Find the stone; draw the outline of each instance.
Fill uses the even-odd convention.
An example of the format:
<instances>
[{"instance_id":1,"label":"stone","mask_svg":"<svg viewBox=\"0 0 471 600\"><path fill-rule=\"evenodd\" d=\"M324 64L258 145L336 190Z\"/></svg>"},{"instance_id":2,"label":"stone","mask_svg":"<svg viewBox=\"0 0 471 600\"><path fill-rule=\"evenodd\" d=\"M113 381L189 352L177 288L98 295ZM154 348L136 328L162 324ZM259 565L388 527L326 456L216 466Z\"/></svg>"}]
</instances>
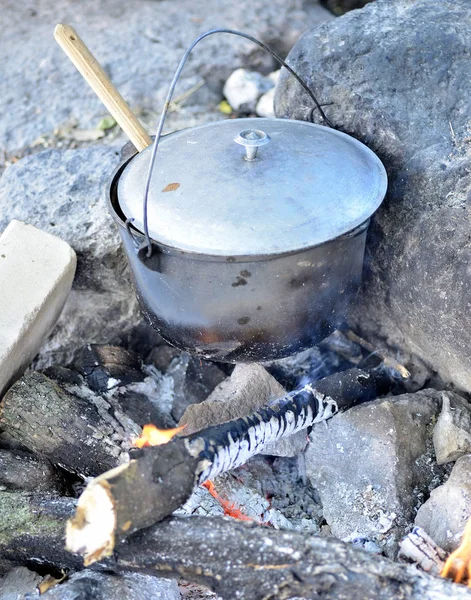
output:
<instances>
[{"instance_id":1,"label":"stone","mask_svg":"<svg viewBox=\"0 0 471 600\"><path fill-rule=\"evenodd\" d=\"M271 401L286 395L286 391L260 364L237 364L230 378L225 379L203 403L189 405L180 421L179 425L186 425L184 432L185 436L206 427L219 424L251 414ZM278 456L296 456L304 450L307 442L306 431L301 431L296 434L267 445L264 449L263 454Z\"/></svg>"},{"instance_id":2,"label":"stone","mask_svg":"<svg viewBox=\"0 0 471 600\"><path fill-rule=\"evenodd\" d=\"M471 455L467 454L458 459L453 468L450 476L446 482L432 491L428 500L419 508L414 523L419 526L442 548L447 552L451 552L459 546L467 520L471 515Z\"/></svg>"},{"instance_id":3,"label":"stone","mask_svg":"<svg viewBox=\"0 0 471 600\"><path fill-rule=\"evenodd\" d=\"M37 353L46 336L54 326L63 308L72 285L76 268L76 254L69 245L57 237L17 220L12 220L6 228L0 238L0 399L14 379L19 377Z\"/></svg>"},{"instance_id":4,"label":"stone","mask_svg":"<svg viewBox=\"0 0 471 600\"><path fill-rule=\"evenodd\" d=\"M41 576L25 567L15 567L7 573L5 575L0 581L0 600L22 600L28 592L33 592L37 598L36 588L42 580Z\"/></svg>"},{"instance_id":5,"label":"stone","mask_svg":"<svg viewBox=\"0 0 471 600\"><path fill-rule=\"evenodd\" d=\"M272 87L265 93L261 96L257 103L255 110L256 114L260 117L271 118L275 118L274 108L274 104L275 86L279 80L280 70L278 70L273 72L268 75L268 79L273 83L273 87Z\"/></svg>"},{"instance_id":6,"label":"stone","mask_svg":"<svg viewBox=\"0 0 471 600\"><path fill-rule=\"evenodd\" d=\"M182 353L181 355L173 360L165 375L173 379L173 401L171 413L177 423L181 418L188 406L200 403L208 397L211 393L225 378L225 374L214 363L202 360L198 357L193 357L186 353Z\"/></svg>"},{"instance_id":7,"label":"stone","mask_svg":"<svg viewBox=\"0 0 471 600\"><path fill-rule=\"evenodd\" d=\"M471 453L471 406L467 400L461 396L448 392L442 392L442 410L435 426L433 434L433 440L437 463L440 465L450 462L454 462L463 455Z\"/></svg>"},{"instance_id":8,"label":"stone","mask_svg":"<svg viewBox=\"0 0 471 600\"><path fill-rule=\"evenodd\" d=\"M430 389L421 392L376 400L352 408L344 413L334 416L327 424L320 423L313 427L306 453L306 470L309 481L318 491L326 520L334 536L350 541L360 538L374 542L389 556L394 556L399 541L415 515L415 507L428 491L428 486L437 484L439 473L432 457L431 426L440 409L440 393Z\"/></svg>"},{"instance_id":9,"label":"stone","mask_svg":"<svg viewBox=\"0 0 471 600\"><path fill-rule=\"evenodd\" d=\"M255 112L259 117L270 118L275 118L274 107L274 101L275 89L273 88L261 96L256 105Z\"/></svg>"},{"instance_id":10,"label":"stone","mask_svg":"<svg viewBox=\"0 0 471 600\"><path fill-rule=\"evenodd\" d=\"M105 0L98 10L95 0L83 0L78 6L65 0L46 0L40 8L13 2L3 3L0 18L3 42L0 51L0 62L10 66L2 74L0 82L0 114L8 116L0 121L0 156L4 148L9 153L28 146L69 121L76 122L79 129L95 129L107 112L53 39L54 24L60 19L64 23L72 23L131 107L143 117L146 123L154 126L172 78L184 51L199 34L224 24L238 30L246 31L273 46L283 56L303 31L333 16L316 1L307 3L302 0L253 0L235 4L228 2L222 7L219 0L198 3L191 0L164 0L158 3L140 0L130 3L118 3L113 0ZM223 85L233 70L240 67L274 69L273 59L249 41L225 34L218 34L205 39L194 51L177 87L175 98L204 82L204 87L190 95L184 103L180 101L169 117L169 128L192 125L220 117L217 108Z\"/></svg>"},{"instance_id":11,"label":"stone","mask_svg":"<svg viewBox=\"0 0 471 600\"><path fill-rule=\"evenodd\" d=\"M360 326L366 339L382 338L392 346L417 354L445 380L466 391L471 391L471 314L469 300L471 281L469 241L471 170L469 104L471 81L469 77L471 5L467 0L378 0L330 21L304 35L289 54L288 62L311 87L335 127L367 144L384 161L389 177L388 195L374 218L368 235L363 286L352 322ZM310 119L313 103L292 77L282 71L275 99L275 110L278 117ZM313 113L316 123L323 122L316 109Z\"/></svg>"},{"instance_id":12,"label":"stone","mask_svg":"<svg viewBox=\"0 0 471 600\"><path fill-rule=\"evenodd\" d=\"M107 210L105 195L106 185L119 160L118 149L97 147L66 151L50 150L26 157L7 169L0 181L0 232L13 219L21 218L44 231L58 236L70 244L77 254L77 271L72 290L52 336L43 344L36 366L42 369L53 363L65 365L72 362L83 343L109 343L112 338L129 331L143 320L139 312L117 228Z\"/></svg>"},{"instance_id":13,"label":"stone","mask_svg":"<svg viewBox=\"0 0 471 600\"><path fill-rule=\"evenodd\" d=\"M240 68L235 70L226 81L223 90L224 95L232 108L236 111L242 111L247 113L254 112L257 102L262 95L270 89L274 87L274 83L268 78L255 71Z\"/></svg>"},{"instance_id":14,"label":"stone","mask_svg":"<svg viewBox=\"0 0 471 600\"><path fill-rule=\"evenodd\" d=\"M90 598L106 600L180 600L181 596L176 581L138 573L126 573L122 574L102 573L89 570L85 570L80 572L72 574L65 582L55 586L40 596L46 600L74 600ZM32 600L33 596L29 596L24 600Z\"/></svg>"}]
</instances>

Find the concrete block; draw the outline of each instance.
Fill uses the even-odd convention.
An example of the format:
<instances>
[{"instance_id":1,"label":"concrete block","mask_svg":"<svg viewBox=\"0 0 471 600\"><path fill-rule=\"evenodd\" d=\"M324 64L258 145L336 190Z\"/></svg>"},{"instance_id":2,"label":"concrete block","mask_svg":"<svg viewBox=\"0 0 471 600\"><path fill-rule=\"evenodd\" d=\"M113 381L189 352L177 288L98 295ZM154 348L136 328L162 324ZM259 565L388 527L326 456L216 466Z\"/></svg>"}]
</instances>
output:
<instances>
[{"instance_id":1,"label":"concrete block","mask_svg":"<svg viewBox=\"0 0 471 600\"><path fill-rule=\"evenodd\" d=\"M50 332L60 314L72 285L76 267L76 255L72 248L65 242L54 236L22 222L13 219L0 237L0 399L9 386L25 369L37 353L44 339Z\"/></svg>"}]
</instances>

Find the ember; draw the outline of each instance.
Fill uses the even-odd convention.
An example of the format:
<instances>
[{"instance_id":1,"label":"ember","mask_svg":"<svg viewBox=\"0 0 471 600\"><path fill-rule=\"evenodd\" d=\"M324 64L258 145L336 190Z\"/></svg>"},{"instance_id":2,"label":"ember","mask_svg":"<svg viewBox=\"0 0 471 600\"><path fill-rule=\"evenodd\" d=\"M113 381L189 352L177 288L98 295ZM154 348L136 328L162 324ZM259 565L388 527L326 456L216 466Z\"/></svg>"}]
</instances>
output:
<instances>
[{"instance_id":1,"label":"ember","mask_svg":"<svg viewBox=\"0 0 471 600\"><path fill-rule=\"evenodd\" d=\"M212 481L208 480L201 485L206 488L213 498L215 498L221 505L224 511L224 515L240 520L246 521L253 522L253 519L244 514L240 508L235 505L235 503L228 501L221 496L216 490L214 485Z\"/></svg>"}]
</instances>

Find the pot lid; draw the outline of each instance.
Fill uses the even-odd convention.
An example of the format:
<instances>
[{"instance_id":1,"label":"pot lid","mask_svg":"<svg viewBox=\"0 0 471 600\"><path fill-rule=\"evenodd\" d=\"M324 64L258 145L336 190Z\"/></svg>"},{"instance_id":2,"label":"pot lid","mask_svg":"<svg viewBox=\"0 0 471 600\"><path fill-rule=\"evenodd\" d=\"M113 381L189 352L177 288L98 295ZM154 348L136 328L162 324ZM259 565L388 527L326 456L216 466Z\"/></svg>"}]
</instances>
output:
<instances>
[{"instance_id":1,"label":"pot lid","mask_svg":"<svg viewBox=\"0 0 471 600\"><path fill-rule=\"evenodd\" d=\"M154 241L183 250L213 255L240 256L266 255L296 251L323 243L350 231L368 219L381 203L386 192L387 180L385 169L376 155L362 143L345 134L326 127L305 122L283 119L248 118L222 121L184 130L163 137L160 142L149 189L148 210L149 235ZM133 225L143 232L143 202L146 177L152 148L148 147L130 161L119 180L118 197L121 209L126 217L134 219Z\"/></svg>"}]
</instances>

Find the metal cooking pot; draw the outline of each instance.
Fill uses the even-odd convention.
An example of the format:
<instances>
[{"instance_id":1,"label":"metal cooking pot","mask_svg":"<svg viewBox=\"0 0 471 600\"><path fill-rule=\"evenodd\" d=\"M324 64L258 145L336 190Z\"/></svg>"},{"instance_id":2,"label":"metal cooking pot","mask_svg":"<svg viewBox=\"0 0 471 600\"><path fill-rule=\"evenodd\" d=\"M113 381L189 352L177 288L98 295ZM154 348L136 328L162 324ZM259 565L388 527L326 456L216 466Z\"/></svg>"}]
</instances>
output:
<instances>
[{"instance_id":1,"label":"metal cooking pot","mask_svg":"<svg viewBox=\"0 0 471 600\"><path fill-rule=\"evenodd\" d=\"M161 138L158 159L148 181L146 212L142 211L152 147L125 159L114 173L109 188L110 211L119 226L141 307L148 320L170 344L205 358L230 362L259 361L280 358L315 345L345 320L360 284L368 220L384 199L388 180L383 165L373 152L352 137L329 128L307 122L281 119L233 119L188 129Z\"/></svg>"}]
</instances>

